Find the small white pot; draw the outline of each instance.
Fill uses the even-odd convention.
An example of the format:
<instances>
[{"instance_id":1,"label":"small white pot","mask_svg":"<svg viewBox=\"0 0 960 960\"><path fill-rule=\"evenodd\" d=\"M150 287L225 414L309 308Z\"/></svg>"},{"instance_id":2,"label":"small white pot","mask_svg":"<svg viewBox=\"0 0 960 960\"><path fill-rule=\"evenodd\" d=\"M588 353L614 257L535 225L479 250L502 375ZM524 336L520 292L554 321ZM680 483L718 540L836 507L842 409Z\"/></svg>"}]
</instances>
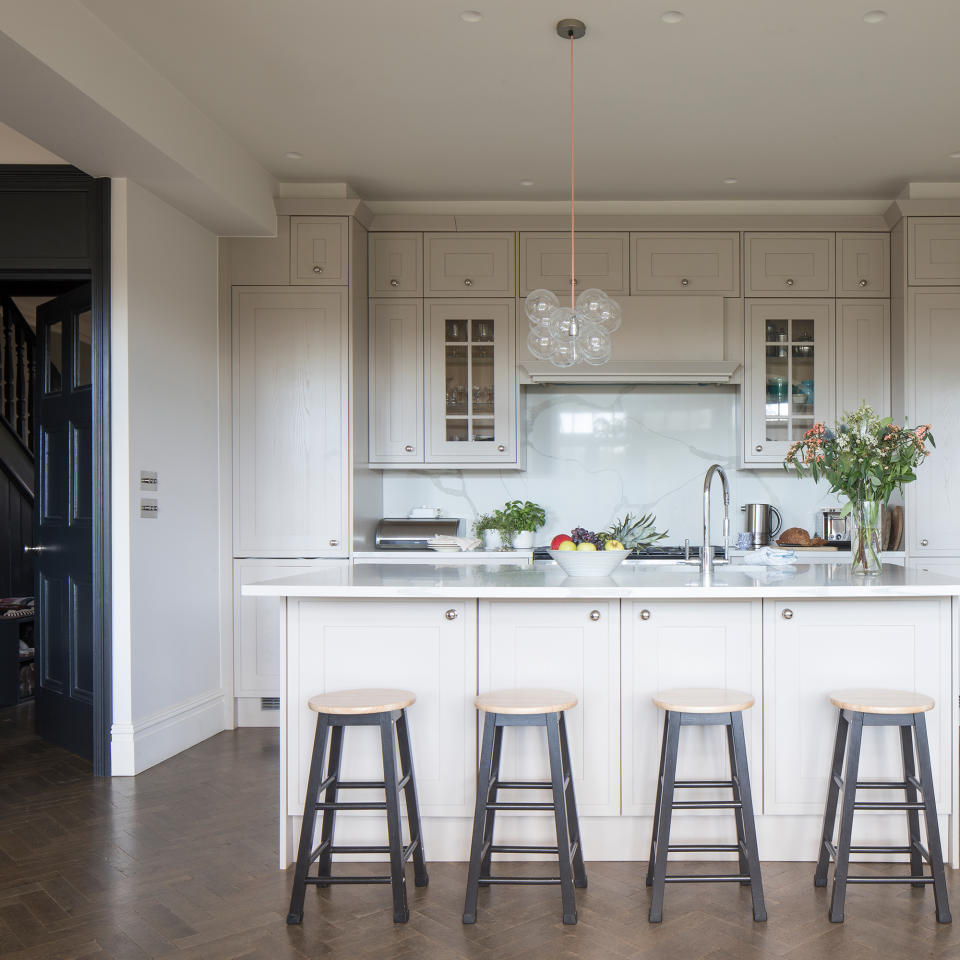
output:
<instances>
[{"instance_id":1,"label":"small white pot","mask_svg":"<svg viewBox=\"0 0 960 960\"><path fill-rule=\"evenodd\" d=\"M490 551L500 550L503 545L501 534L498 530L487 529L482 532L483 545L485 550Z\"/></svg>"},{"instance_id":2,"label":"small white pot","mask_svg":"<svg viewBox=\"0 0 960 960\"><path fill-rule=\"evenodd\" d=\"M515 549L531 549L534 544L534 531L525 530L514 533L512 543Z\"/></svg>"}]
</instances>

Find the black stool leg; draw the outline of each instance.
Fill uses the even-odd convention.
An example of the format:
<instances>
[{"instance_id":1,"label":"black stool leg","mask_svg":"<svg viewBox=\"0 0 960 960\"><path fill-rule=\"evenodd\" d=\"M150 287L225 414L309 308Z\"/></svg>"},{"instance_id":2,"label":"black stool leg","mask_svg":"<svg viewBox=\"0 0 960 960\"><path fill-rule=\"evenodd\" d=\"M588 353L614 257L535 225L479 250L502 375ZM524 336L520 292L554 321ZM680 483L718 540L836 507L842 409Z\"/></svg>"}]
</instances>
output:
<instances>
[{"instance_id":1,"label":"black stool leg","mask_svg":"<svg viewBox=\"0 0 960 960\"><path fill-rule=\"evenodd\" d=\"M903 767L904 781L906 785L905 796L907 803L915 803L919 800L917 790L911 781L916 775L912 726L899 726ZM921 842L919 810L906 810L910 852L910 870L911 876L919 877L923 875L923 860L919 847ZM925 888L925 884L919 882L911 885L914 887Z\"/></svg>"},{"instance_id":2,"label":"black stool leg","mask_svg":"<svg viewBox=\"0 0 960 960\"><path fill-rule=\"evenodd\" d=\"M570 841L565 796L564 775L558 713L548 713L546 717L547 740L550 763L553 801L556 828L562 901L562 915L564 924L577 924L577 917L570 848Z\"/></svg>"},{"instance_id":3,"label":"black stool leg","mask_svg":"<svg viewBox=\"0 0 960 960\"><path fill-rule=\"evenodd\" d=\"M831 908L829 914L830 921L835 923L843 922L846 886L848 873L853 820L856 795L863 724L863 714L859 712L852 712L849 728L845 767L843 777L843 800L834 874Z\"/></svg>"},{"instance_id":4,"label":"black stool leg","mask_svg":"<svg viewBox=\"0 0 960 960\"><path fill-rule=\"evenodd\" d=\"M463 920L463 924L471 924L476 922L477 903L485 821L487 814L486 806L491 774L493 745L496 725L496 715L485 711L480 761L477 780L477 793L474 820Z\"/></svg>"},{"instance_id":5,"label":"black stool leg","mask_svg":"<svg viewBox=\"0 0 960 960\"><path fill-rule=\"evenodd\" d=\"M294 881L287 921L289 925L302 923L306 884L306 878L311 862L319 789L323 772L323 766L329 723L328 715L318 713L313 752L307 786Z\"/></svg>"},{"instance_id":6,"label":"black stool leg","mask_svg":"<svg viewBox=\"0 0 960 960\"><path fill-rule=\"evenodd\" d=\"M671 821L673 808L681 713L668 710L665 715L665 733L661 799L659 821L655 826L655 847L652 895L649 917L649 922L661 922L662 915Z\"/></svg>"},{"instance_id":7,"label":"black stool leg","mask_svg":"<svg viewBox=\"0 0 960 960\"><path fill-rule=\"evenodd\" d=\"M755 922L763 922L767 920L763 891L754 814L742 714L740 710L731 713L731 725L735 750L737 791L741 803L742 823L748 863L753 907L753 914Z\"/></svg>"},{"instance_id":8,"label":"black stool leg","mask_svg":"<svg viewBox=\"0 0 960 960\"><path fill-rule=\"evenodd\" d=\"M404 871L403 844L398 783L394 742L393 720L390 712L382 712L379 717L387 813L388 841L390 856L390 867L395 923L406 923L409 918Z\"/></svg>"},{"instance_id":9,"label":"black stool leg","mask_svg":"<svg viewBox=\"0 0 960 960\"><path fill-rule=\"evenodd\" d=\"M330 740L330 751L325 780L333 776L334 780L327 788L324 795L324 803L332 804L337 802L344 734L344 727L335 723L331 725ZM318 877L331 876L332 862L332 850L336 813L334 809L323 810L321 826L321 843L322 851L318 859ZM329 884L320 884L320 886L329 886Z\"/></svg>"},{"instance_id":10,"label":"black stool leg","mask_svg":"<svg viewBox=\"0 0 960 960\"><path fill-rule=\"evenodd\" d=\"M919 769L927 836L927 845L933 877L937 920L941 923L951 923L952 919L949 907L934 789L934 780L930 757L924 713L913 714L913 720L916 737Z\"/></svg>"},{"instance_id":11,"label":"black stool leg","mask_svg":"<svg viewBox=\"0 0 960 960\"><path fill-rule=\"evenodd\" d=\"M429 879L426 867L425 854L412 755L406 711L402 709L396 723L397 738L402 776L407 779L404 789L408 826L411 844L416 843L412 856L414 864L415 886L424 887L428 885Z\"/></svg>"},{"instance_id":12,"label":"black stool leg","mask_svg":"<svg viewBox=\"0 0 960 960\"><path fill-rule=\"evenodd\" d=\"M649 860L646 876L646 886L652 886L655 860L655 852L661 807L663 774L664 770L664 761L666 754L667 732L668 728L667 715L664 714L663 731L657 783L655 806L654 810Z\"/></svg>"},{"instance_id":13,"label":"black stool leg","mask_svg":"<svg viewBox=\"0 0 960 960\"><path fill-rule=\"evenodd\" d=\"M814 881L816 887L825 887L827 883L827 876L830 858L829 847L833 840L836 822L836 815L843 772L843 764L849 724L844 715L843 710L839 710L836 736L824 815L820 847Z\"/></svg>"},{"instance_id":14,"label":"black stool leg","mask_svg":"<svg viewBox=\"0 0 960 960\"><path fill-rule=\"evenodd\" d=\"M574 781L564 714L559 714L559 723L561 750L564 770L564 775L568 780L566 799L566 805L570 843L576 845L573 856L574 886L578 888L587 888L587 879L582 848L582 842L575 796Z\"/></svg>"},{"instance_id":15,"label":"black stool leg","mask_svg":"<svg viewBox=\"0 0 960 960\"><path fill-rule=\"evenodd\" d=\"M487 801L493 803L497 802L499 789L497 785L500 775L500 762L502 746L503 726L495 726L491 765L491 781L494 785L489 788L487 795ZM480 877L488 878L491 872L492 856L491 848L493 840L496 810L486 810L482 850L486 851L483 856L480 869Z\"/></svg>"},{"instance_id":16,"label":"black stool leg","mask_svg":"<svg viewBox=\"0 0 960 960\"><path fill-rule=\"evenodd\" d=\"M744 828L742 801L737 769L737 760L733 733L732 722L728 722L725 728L728 750L730 772L731 776L733 800L742 806L734 808L735 821L738 845L738 865L741 876L749 876L749 866ZM750 880L741 880L741 886L749 886Z\"/></svg>"}]
</instances>

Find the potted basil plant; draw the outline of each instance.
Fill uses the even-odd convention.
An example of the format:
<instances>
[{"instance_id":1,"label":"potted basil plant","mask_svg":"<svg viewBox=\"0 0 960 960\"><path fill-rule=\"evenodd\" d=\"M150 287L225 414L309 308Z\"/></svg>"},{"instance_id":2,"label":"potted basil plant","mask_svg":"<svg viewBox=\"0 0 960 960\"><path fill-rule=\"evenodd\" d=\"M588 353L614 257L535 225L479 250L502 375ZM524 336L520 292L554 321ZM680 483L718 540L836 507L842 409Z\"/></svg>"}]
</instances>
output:
<instances>
[{"instance_id":1,"label":"potted basil plant","mask_svg":"<svg viewBox=\"0 0 960 960\"><path fill-rule=\"evenodd\" d=\"M515 549L531 549L534 544L534 532L545 525L545 509L534 502L514 500L506 503L502 512L505 516L513 530L512 543Z\"/></svg>"},{"instance_id":2,"label":"potted basil plant","mask_svg":"<svg viewBox=\"0 0 960 960\"><path fill-rule=\"evenodd\" d=\"M474 530L477 536L482 539L484 549L488 551L510 550L514 529L503 510L494 510L494 511L480 515L474 523Z\"/></svg>"}]
</instances>

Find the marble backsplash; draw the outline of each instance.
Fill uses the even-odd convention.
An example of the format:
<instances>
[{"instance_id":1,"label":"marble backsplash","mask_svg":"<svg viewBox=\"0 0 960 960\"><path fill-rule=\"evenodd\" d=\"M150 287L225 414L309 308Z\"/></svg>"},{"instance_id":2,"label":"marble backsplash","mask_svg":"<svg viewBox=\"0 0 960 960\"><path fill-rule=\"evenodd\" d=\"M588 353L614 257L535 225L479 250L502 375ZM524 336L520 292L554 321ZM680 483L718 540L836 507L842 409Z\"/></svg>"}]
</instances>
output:
<instances>
[{"instance_id":1,"label":"marble backsplash","mask_svg":"<svg viewBox=\"0 0 960 960\"><path fill-rule=\"evenodd\" d=\"M548 524L537 540L577 525L600 530L626 512L656 514L658 529L669 529L668 543L700 542L703 475L711 463L719 463L727 472L731 489L731 542L744 527L740 504L768 501L782 511L784 527L799 526L813 532L817 509L838 504L825 485L799 479L780 470L737 470L739 396L736 387L696 386L622 385L614 386L555 386L526 388L527 471L384 471L384 516L405 516L412 505L438 505L446 516L465 517L470 524L479 513L501 506L506 499L534 500L546 508ZM719 479L714 482L712 540L721 543L722 504Z\"/></svg>"}]
</instances>

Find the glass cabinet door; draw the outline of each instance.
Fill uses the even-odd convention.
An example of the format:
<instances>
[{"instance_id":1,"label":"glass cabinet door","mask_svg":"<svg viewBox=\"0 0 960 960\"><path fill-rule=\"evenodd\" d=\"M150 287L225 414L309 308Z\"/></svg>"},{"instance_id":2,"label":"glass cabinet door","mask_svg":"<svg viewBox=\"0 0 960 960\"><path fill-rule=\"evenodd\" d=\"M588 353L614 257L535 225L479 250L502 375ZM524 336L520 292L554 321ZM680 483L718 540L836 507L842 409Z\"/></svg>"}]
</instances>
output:
<instances>
[{"instance_id":1,"label":"glass cabinet door","mask_svg":"<svg viewBox=\"0 0 960 960\"><path fill-rule=\"evenodd\" d=\"M494 300L488 303L428 303L427 382L428 429L429 441L427 460L435 462L516 460L516 397L514 304Z\"/></svg>"},{"instance_id":2,"label":"glass cabinet door","mask_svg":"<svg viewBox=\"0 0 960 960\"><path fill-rule=\"evenodd\" d=\"M749 386L750 392L746 459L762 462L780 461L792 443L801 438L813 425L833 416L833 302L784 302L777 303L750 303L748 328Z\"/></svg>"}]
</instances>

